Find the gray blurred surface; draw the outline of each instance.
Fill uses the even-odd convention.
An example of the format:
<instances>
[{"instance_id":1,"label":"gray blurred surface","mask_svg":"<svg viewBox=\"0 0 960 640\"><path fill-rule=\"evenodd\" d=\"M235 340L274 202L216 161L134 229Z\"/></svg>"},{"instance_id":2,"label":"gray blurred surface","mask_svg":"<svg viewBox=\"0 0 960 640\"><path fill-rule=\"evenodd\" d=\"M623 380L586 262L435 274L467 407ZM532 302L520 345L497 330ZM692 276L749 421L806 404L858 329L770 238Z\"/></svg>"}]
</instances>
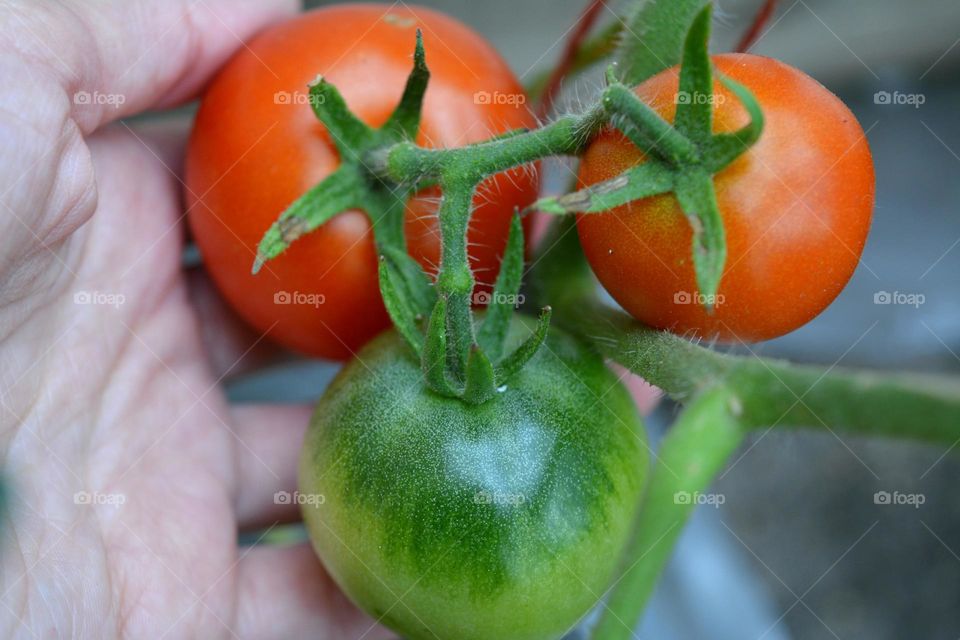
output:
<instances>
[{"instance_id":1,"label":"gray blurred surface","mask_svg":"<svg viewBox=\"0 0 960 640\"><path fill-rule=\"evenodd\" d=\"M955 495L960 462L939 447L841 436L822 429L802 432L773 431L752 436L713 489L727 500L721 508L701 507L682 539L638 637L668 640L744 638L953 639L960 637L960 504ZM757 47L759 53L776 56L811 73L846 100L867 130L877 164L878 198L874 225L863 260L850 286L824 314L792 335L751 349L758 354L829 364L960 373L960 145L958 62L960 58L960 4L955 0L783 1L775 23ZM486 35L526 80L556 58L558 40L584 4L581 0L449 1L421 1L459 17ZM329 365L298 363L232 385L233 399L312 401L333 372ZM734 41L756 2L722 2L715 41L720 45ZM874 104L877 90L922 95L926 101L920 108ZM874 504L875 491L923 494L922 507ZM921 306L873 304L877 292L924 294ZM569 91L574 98L587 96L599 81L588 77ZM671 409L663 408L653 423L663 424Z\"/></svg>"}]
</instances>

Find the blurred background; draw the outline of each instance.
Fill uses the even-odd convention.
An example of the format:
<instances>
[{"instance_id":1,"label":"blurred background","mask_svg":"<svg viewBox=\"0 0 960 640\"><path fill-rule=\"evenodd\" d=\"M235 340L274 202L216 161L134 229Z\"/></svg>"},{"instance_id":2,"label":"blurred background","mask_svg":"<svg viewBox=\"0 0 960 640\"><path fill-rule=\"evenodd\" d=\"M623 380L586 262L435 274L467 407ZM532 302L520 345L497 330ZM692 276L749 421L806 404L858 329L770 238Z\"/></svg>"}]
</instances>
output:
<instances>
[{"instance_id":1,"label":"blurred background","mask_svg":"<svg viewBox=\"0 0 960 640\"><path fill-rule=\"evenodd\" d=\"M670 640L867 638L874 640L913 638L954 640L960 637L960 500L956 499L960 460L937 447L840 435L824 430L759 432L750 438L712 488L720 506L701 506L688 526L637 637ZM753 353L832 365L960 373L960 4L956 0L783 0L753 52L778 58L816 77L849 105L867 131L877 164L877 204L873 228L860 265L849 287L825 313L789 337L753 347ZM565 33L581 12L586 0L422 0L418 3L451 13L482 33L503 53L519 77L528 84L558 59ZM230 396L237 401L313 401L335 371L330 365L294 361L232 383ZM761 0L728 0L717 4L714 51L729 50L750 22ZM573 109L591 98L601 81L595 72L567 85L561 109ZM876 492L922 496L922 505L877 504ZM676 407L664 402L649 422L658 434L671 422ZM604 14L608 23L618 15L621 4L611 0ZM547 188L564 189L562 174Z\"/></svg>"}]
</instances>

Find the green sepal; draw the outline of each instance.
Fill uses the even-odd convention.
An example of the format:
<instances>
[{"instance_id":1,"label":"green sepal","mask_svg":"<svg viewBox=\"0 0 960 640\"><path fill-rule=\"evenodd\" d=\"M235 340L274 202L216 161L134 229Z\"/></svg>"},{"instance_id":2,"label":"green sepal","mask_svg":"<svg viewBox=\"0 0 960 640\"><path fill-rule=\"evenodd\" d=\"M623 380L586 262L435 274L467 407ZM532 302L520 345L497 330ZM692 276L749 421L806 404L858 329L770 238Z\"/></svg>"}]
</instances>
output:
<instances>
[{"instance_id":1,"label":"green sepal","mask_svg":"<svg viewBox=\"0 0 960 640\"><path fill-rule=\"evenodd\" d=\"M499 362L495 370L498 384L504 384L521 370L524 365L536 354L546 338L549 328L553 309L549 306L545 306L542 310L536 327L532 335L508 356Z\"/></svg>"},{"instance_id":2,"label":"green sepal","mask_svg":"<svg viewBox=\"0 0 960 640\"><path fill-rule=\"evenodd\" d=\"M633 167L613 178L562 196L540 199L528 209L556 215L572 213L600 213L638 200L672 191L674 185L676 171L664 162L652 159Z\"/></svg>"},{"instance_id":3,"label":"green sepal","mask_svg":"<svg viewBox=\"0 0 960 640\"><path fill-rule=\"evenodd\" d=\"M459 395L454 389L447 377L447 338L446 334L447 314L447 300L441 296L437 300L430 318L421 356L421 369L424 375L425 381L430 388L439 394L450 397L455 397Z\"/></svg>"},{"instance_id":4,"label":"green sepal","mask_svg":"<svg viewBox=\"0 0 960 640\"><path fill-rule=\"evenodd\" d=\"M257 253L252 270L254 274L259 272L264 263L276 257L285 251L293 241L314 230L338 214L348 209L358 206L357 193L363 186L363 179L353 166L343 165L335 172L313 187L286 209L265 233L258 246Z\"/></svg>"},{"instance_id":5,"label":"green sepal","mask_svg":"<svg viewBox=\"0 0 960 640\"><path fill-rule=\"evenodd\" d=\"M704 147L703 158L705 167L712 173L717 173L743 154L757 142L762 134L765 122L763 112L753 93L743 85L723 75L718 75L719 79L729 90L735 94L748 113L751 119L749 124L734 132L713 135Z\"/></svg>"},{"instance_id":6,"label":"green sepal","mask_svg":"<svg viewBox=\"0 0 960 640\"><path fill-rule=\"evenodd\" d=\"M494 367L479 345L473 344L468 356L465 372L465 384L461 399L469 404L480 405L494 396L497 387Z\"/></svg>"},{"instance_id":7,"label":"green sepal","mask_svg":"<svg viewBox=\"0 0 960 640\"><path fill-rule=\"evenodd\" d=\"M365 147L374 136L375 132L352 113L348 107L342 95L336 87L325 80L324 76L318 76L310 86L310 103L315 114L325 127L330 135L333 143L340 153L341 160L347 157L357 158L357 149Z\"/></svg>"},{"instance_id":8,"label":"green sepal","mask_svg":"<svg viewBox=\"0 0 960 640\"><path fill-rule=\"evenodd\" d=\"M699 160L699 151L693 143L651 107L641 100L632 90L621 84L611 85L606 91L604 99L607 110L613 114L611 121L627 138L648 155L664 159L676 165L693 163Z\"/></svg>"},{"instance_id":9,"label":"green sepal","mask_svg":"<svg viewBox=\"0 0 960 640\"><path fill-rule=\"evenodd\" d=\"M718 290L726 258L726 244L724 227L718 205L712 175L704 169L694 169L678 173L674 193L693 230L692 250L698 290L704 298L706 308L711 311Z\"/></svg>"},{"instance_id":10,"label":"green sepal","mask_svg":"<svg viewBox=\"0 0 960 640\"><path fill-rule=\"evenodd\" d=\"M452 377L459 380L463 378L470 348L476 341L472 309L472 287L468 292L462 293L458 291L449 293L446 301L446 327L448 339L448 350L447 355L448 369Z\"/></svg>"},{"instance_id":11,"label":"green sepal","mask_svg":"<svg viewBox=\"0 0 960 640\"><path fill-rule=\"evenodd\" d=\"M421 29L417 29L413 68L407 79L406 85L400 101L382 130L399 138L410 140L415 140L419 127L424 96L427 89L430 77L430 72L426 63Z\"/></svg>"},{"instance_id":12,"label":"green sepal","mask_svg":"<svg viewBox=\"0 0 960 640\"><path fill-rule=\"evenodd\" d=\"M417 313L411 304L411 297L407 294L408 288L404 280L404 276L392 258L382 254L379 261L379 275L380 289L384 304L393 323L398 331L418 356L422 353L423 345L423 337L417 324Z\"/></svg>"},{"instance_id":13,"label":"green sepal","mask_svg":"<svg viewBox=\"0 0 960 640\"><path fill-rule=\"evenodd\" d=\"M524 262L524 233L520 216L515 214L512 220L505 250L500 265L500 269L486 314L477 334L477 342L495 361L502 353L503 346L522 281Z\"/></svg>"},{"instance_id":14,"label":"green sepal","mask_svg":"<svg viewBox=\"0 0 960 640\"><path fill-rule=\"evenodd\" d=\"M685 39L683 60L681 66L674 127L689 139L699 143L708 141L712 131L713 109L713 79L712 64L709 56L708 45L710 33L712 8L709 4L697 15Z\"/></svg>"},{"instance_id":15,"label":"green sepal","mask_svg":"<svg viewBox=\"0 0 960 640\"><path fill-rule=\"evenodd\" d=\"M404 285L406 294L417 314L424 317L430 314L437 300L437 293L428 276L417 262L407 252L392 246L383 246L381 249L398 271Z\"/></svg>"}]
</instances>

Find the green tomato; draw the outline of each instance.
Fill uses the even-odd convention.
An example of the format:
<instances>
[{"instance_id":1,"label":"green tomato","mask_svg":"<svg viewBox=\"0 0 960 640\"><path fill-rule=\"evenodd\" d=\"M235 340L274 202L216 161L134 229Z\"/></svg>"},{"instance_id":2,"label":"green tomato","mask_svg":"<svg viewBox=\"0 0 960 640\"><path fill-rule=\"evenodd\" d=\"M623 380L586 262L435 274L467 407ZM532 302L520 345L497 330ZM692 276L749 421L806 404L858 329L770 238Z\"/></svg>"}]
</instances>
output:
<instances>
[{"instance_id":1,"label":"green tomato","mask_svg":"<svg viewBox=\"0 0 960 640\"><path fill-rule=\"evenodd\" d=\"M317 406L306 440L300 467L300 492L313 497L304 508L304 519L314 547L335 581L361 609L410 640L541 640L560 637L590 609L610 585L639 503L649 463L643 427L629 393L596 354L568 335L552 328L543 348L497 397L478 407L436 395L423 387L419 365L399 336L391 330L373 341L341 371ZM516 319L510 330L513 344L530 333L530 321Z\"/></svg>"}]
</instances>

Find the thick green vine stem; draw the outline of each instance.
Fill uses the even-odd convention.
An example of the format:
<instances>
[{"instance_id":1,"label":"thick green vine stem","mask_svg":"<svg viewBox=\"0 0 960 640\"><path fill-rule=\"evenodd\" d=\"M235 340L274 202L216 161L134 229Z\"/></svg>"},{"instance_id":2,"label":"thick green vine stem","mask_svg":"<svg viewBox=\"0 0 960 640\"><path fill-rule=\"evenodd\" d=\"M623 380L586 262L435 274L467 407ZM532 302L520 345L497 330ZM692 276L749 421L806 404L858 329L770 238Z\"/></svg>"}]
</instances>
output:
<instances>
[{"instance_id":1,"label":"thick green vine stem","mask_svg":"<svg viewBox=\"0 0 960 640\"><path fill-rule=\"evenodd\" d=\"M681 402L689 402L706 390L722 385L736 395L742 408L737 419L747 429L786 428L809 428L840 431L861 435L909 438L952 447L960 438L960 382L956 378L914 374L893 374L834 367L825 372L821 367L796 365L780 360L722 354L676 335L642 325L623 312L610 307L597 299L595 280L583 256L572 219L561 219L541 245L550 249L536 258L529 289L536 302L550 300L559 324L589 341L605 356L631 370Z\"/></svg>"},{"instance_id":2,"label":"thick green vine stem","mask_svg":"<svg viewBox=\"0 0 960 640\"><path fill-rule=\"evenodd\" d=\"M686 406L660 445L643 502L639 511L630 545L625 554L619 575L592 635L592 640L623 640L631 638L658 578L686 521L698 502L697 497L706 491L731 454L739 447L746 433L738 419L741 408L737 397L722 385L701 393Z\"/></svg>"}]
</instances>

